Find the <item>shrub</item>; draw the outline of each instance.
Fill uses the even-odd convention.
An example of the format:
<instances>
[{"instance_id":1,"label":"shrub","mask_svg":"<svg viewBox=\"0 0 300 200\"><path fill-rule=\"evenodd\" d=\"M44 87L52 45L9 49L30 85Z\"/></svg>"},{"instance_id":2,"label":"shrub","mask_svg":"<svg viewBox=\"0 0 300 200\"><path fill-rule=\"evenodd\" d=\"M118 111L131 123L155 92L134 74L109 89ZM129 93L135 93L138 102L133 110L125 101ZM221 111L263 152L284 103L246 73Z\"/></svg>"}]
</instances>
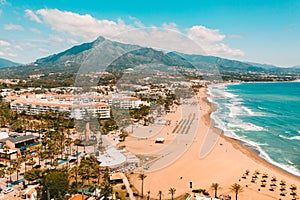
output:
<instances>
[{"instance_id":1,"label":"shrub","mask_svg":"<svg viewBox=\"0 0 300 200\"><path fill-rule=\"evenodd\" d=\"M133 193L133 197L134 196L136 197L140 195L136 193Z\"/></svg>"}]
</instances>

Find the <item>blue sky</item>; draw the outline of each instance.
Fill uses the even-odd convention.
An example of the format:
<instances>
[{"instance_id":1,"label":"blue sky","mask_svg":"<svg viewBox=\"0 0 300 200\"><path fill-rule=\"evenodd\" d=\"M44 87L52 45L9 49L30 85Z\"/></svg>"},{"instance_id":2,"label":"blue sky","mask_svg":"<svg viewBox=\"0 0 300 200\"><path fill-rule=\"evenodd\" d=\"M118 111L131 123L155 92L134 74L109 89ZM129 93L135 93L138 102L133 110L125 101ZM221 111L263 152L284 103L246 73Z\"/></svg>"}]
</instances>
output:
<instances>
[{"instance_id":1,"label":"blue sky","mask_svg":"<svg viewBox=\"0 0 300 200\"><path fill-rule=\"evenodd\" d=\"M110 1L80 0L73 1L67 0L63 1L53 0L0 0L0 57L7 58L16 62L27 63L54 53L60 52L74 45L94 40L97 36L102 35L108 38L127 43L134 43L145 46L151 46L162 49L182 51L188 53L199 53L246 61L273 64L280 66L291 66L300 64L300 39L300 1L284 0L245 0L241 1L233 0L201 0L197 1L187 0L183 1L167 0L162 2L157 0L147 1ZM191 41L201 47L201 51L191 45Z\"/></svg>"}]
</instances>

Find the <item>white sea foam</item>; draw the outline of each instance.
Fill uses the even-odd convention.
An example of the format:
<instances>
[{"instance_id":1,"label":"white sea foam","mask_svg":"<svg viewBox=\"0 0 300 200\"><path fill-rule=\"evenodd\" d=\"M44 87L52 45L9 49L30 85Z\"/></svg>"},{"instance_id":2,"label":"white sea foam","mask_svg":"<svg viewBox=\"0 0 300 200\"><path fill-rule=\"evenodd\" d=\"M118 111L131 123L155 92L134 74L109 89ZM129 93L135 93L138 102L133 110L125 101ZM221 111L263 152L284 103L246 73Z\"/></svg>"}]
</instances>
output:
<instances>
[{"instance_id":1,"label":"white sea foam","mask_svg":"<svg viewBox=\"0 0 300 200\"><path fill-rule=\"evenodd\" d=\"M252 131L258 131L265 130L264 128L250 123L246 123L238 119L236 116L241 115L248 115L255 116L259 115L260 116L265 114L260 112L256 112L246 107L240 105L243 103L243 99L238 98L238 95L235 95L226 90L224 93L225 85L217 88L213 88L213 90L219 90L215 92L211 92L217 96L212 96L211 101L217 104L218 108L215 112L211 114L211 118L215 124L216 127L224 131L224 135L228 137L233 138L240 141L253 149L259 153L257 154L268 162L283 169L284 170L297 176L300 176L300 171L295 167L293 162L286 160L286 164L277 162L272 159L262 148L262 146L268 146L268 144L259 144L255 142L251 141L246 138L238 135L231 129L234 128ZM226 124L219 118L225 114L220 112L222 111L225 105L229 110L228 116L232 118L234 123L231 122ZM226 97L231 99L224 102L222 104L214 102L217 100L213 97L222 98ZM289 140L300 140L300 136L287 137L282 135L278 136ZM265 108L257 106L258 110L265 110ZM299 135L300 134L300 130L298 130ZM229 101L231 103L226 103Z\"/></svg>"},{"instance_id":2,"label":"white sea foam","mask_svg":"<svg viewBox=\"0 0 300 200\"><path fill-rule=\"evenodd\" d=\"M268 162L288 172L297 176L300 176L300 171L290 163L290 165L282 164L284 163L279 163L273 160L261 147L261 146L265 146L263 144L259 144L255 142L249 140L243 137L238 136L236 137L235 138L236 134L232 133L226 136L230 137L230 135L235 135L232 138L236 139L244 143L245 143L245 145L250 147L258 152L259 152L259 156L264 159Z\"/></svg>"},{"instance_id":3,"label":"white sea foam","mask_svg":"<svg viewBox=\"0 0 300 200\"><path fill-rule=\"evenodd\" d=\"M285 136L280 134L279 137L284 138L282 139L293 140L300 140L300 136L296 136L288 137Z\"/></svg>"},{"instance_id":4,"label":"white sea foam","mask_svg":"<svg viewBox=\"0 0 300 200\"><path fill-rule=\"evenodd\" d=\"M268 162L288 172L297 176L300 176L300 172L297 168L292 165L294 164L288 165L282 163L279 163L270 158L270 156L264 151L263 151L261 147L259 147L256 149L260 152L259 156L266 160Z\"/></svg>"},{"instance_id":5,"label":"white sea foam","mask_svg":"<svg viewBox=\"0 0 300 200\"><path fill-rule=\"evenodd\" d=\"M240 123L231 124L233 123L228 123L228 125L229 127L238 128L242 129L246 131L263 131L267 129L264 128L251 123L246 123L242 121L237 121Z\"/></svg>"},{"instance_id":6,"label":"white sea foam","mask_svg":"<svg viewBox=\"0 0 300 200\"><path fill-rule=\"evenodd\" d=\"M290 165L294 165L295 164L291 161L287 159L285 159L287 163L288 162Z\"/></svg>"},{"instance_id":7,"label":"white sea foam","mask_svg":"<svg viewBox=\"0 0 300 200\"><path fill-rule=\"evenodd\" d=\"M260 106L256 107L261 110L265 110L266 109Z\"/></svg>"}]
</instances>

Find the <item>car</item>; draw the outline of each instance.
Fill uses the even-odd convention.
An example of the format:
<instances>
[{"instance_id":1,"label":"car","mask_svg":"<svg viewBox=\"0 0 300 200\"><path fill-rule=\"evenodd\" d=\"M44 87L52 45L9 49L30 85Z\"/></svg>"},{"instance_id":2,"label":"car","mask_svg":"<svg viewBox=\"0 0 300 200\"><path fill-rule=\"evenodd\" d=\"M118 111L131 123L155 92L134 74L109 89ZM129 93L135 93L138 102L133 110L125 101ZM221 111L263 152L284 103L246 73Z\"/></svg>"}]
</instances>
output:
<instances>
[{"instance_id":1,"label":"car","mask_svg":"<svg viewBox=\"0 0 300 200\"><path fill-rule=\"evenodd\" d=\"M6 194L11 192L14 191L14 188L10 187L7 187L3 189L3 193Z\"/></svg>"}]
</instances>

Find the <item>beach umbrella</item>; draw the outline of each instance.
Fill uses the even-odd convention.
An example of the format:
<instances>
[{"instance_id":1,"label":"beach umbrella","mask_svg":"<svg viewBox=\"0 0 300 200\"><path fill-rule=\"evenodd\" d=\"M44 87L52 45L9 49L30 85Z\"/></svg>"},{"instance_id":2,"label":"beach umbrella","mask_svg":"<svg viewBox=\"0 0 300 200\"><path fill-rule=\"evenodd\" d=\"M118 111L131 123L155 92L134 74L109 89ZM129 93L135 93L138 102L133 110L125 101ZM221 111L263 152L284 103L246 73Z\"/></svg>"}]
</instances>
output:
<instances>
[{"instance_id":1,"label":"beach umbrella","mask_svg":"<svg viewBox=\"0 0 300 200\"><path fill-rule=\"evenodd\" d=\"M277 181L277 178L273 176L271 180L273 182Z\"/></svg>"},{"instance_id":2,"label":"beach umbrella","mask_svg":"<svg viewBox=\"0 0 300 200\"><path fill-rule=\"evenodd\" d=\"M260 181L263 182L264 182L264 183L268 181L264 179Z\"/></svg>"},{"instance_id":3,"label":"beach umbrella","mask_svg":"<svg viewBox=\"0 0 300 200\"><path fill-rule=\"evenodd\" d=\"M288 193L286 191L282 191L280 194L282 196L284 196Z\"/></svg>"},{"instance_id":4,"label":"beach umbrella","mask_svg":"<svg viewBox=\"0 0 300 200\"><path fill-rule=\"evenodd\" d=\"M245 174L248 175L249 175L250 172L251 171L247 169Z\"/></svg>"},{"instance_id":5,"label":"beach umbrella","mask_svg":"<svg viewBox=\"0 0 300 200\"><path fill-rule=\"evenodd\" d=\"M281 185L286 185L286 181L285 180L281 180L280 186Z\"/></svg>"},{"instance_id":6,"label":"beach umbrella","mask_svg":"<svg viewBox=\"0 0 300 200\"><path fill-rule=\"evenodd\" d=\"M297 193L293 191L294 192L292 192L289 194L293 196L297 195Z\"/></svg>"},{"instance_id":7,"label":"beach umbrella","mask_svg":"<svg viewBox=\"0 0 300 200\"><path fill-rule=\"evenodd\" d=\"M256 175L260 174L260 172L257 168L257 170L255 170L255 174L258 174Z\"/></svg>"},{"instance_id":8,"label":"beach umbrella","mask_svg":"<svg viewBox=\"0 0 300 200\"><path fill-rule=\"evenodd\" d=\"M268 178L268 174L267 173L263 173L262 178Z\"/></svg>"},{"instance_id":9,"label":"beach umbrella","mask_svg":"<svg viewBox=\"0 0 300 200\"><path fill-rule=\"evenodd\" d=\"M278 186L274 183L270 184L271 187L275 187Z\"/></svg>"},{"instance_id":10,"label":"beach umbrella","mask_svg":"<svg viewBox=\"0 0 300 200\"><path fill-rule=\"evenodd\" d=\"M292 190L296 190L297 188L298 187L294 184L292 184L290 188Z\"/></svg>"}]
</instances>

